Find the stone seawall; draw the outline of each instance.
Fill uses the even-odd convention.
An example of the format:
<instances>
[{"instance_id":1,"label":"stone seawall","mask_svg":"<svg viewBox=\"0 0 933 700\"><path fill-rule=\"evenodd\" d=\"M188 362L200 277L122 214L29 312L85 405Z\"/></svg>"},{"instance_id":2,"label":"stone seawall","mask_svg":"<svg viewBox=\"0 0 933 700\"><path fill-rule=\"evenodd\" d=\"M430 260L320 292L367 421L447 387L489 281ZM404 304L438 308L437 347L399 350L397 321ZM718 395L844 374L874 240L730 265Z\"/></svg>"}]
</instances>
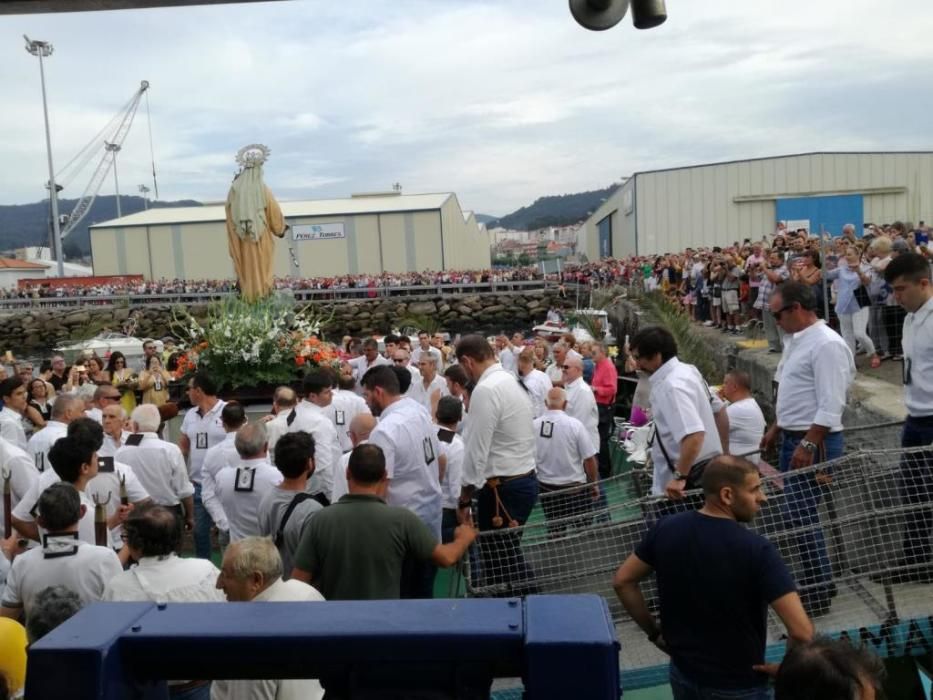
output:
<instances>
[{"instance_id":1,"label":"stone seawall","mask_svg":"<svg viewBox=\"0 0 933 700\"><path fill-rule=\"evenodd\" d=\"M531 326L544 320L549 307L572 308L572 301L560 297L556 290L539 291L344 300L314 304L324 316L333 315L323 330L330 340L346 334L367 335L386 333L407 317L428 317L437 321L443 330L453 333L481 332L488 333L504 330L530 330ZM17 356L32 350L46 350L61 343L86 339L105 329L120 331L131 315L128 307L87 305L81 307L28 309L0 315L0 353L10 350ZM160 337L171 333L173 309L165 304L132 310L132 316L136 319L135 335L139 337ZM196 318L203 318L206 312L206 304L186 307Z\"/></svg>"}]
</instances>

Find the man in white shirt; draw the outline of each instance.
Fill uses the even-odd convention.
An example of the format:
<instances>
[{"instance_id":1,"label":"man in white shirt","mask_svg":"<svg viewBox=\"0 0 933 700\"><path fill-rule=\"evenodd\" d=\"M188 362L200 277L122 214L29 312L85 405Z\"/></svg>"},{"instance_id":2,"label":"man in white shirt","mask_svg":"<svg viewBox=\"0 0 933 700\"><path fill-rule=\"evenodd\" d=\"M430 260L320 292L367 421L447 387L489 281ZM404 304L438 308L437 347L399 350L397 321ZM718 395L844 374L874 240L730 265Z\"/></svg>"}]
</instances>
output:
<instances>
[{"instance_id":1,"label":"man in white shirt","mask_svg":"<svg viewBox=\"0 0 933 700\"><path fill-rule=\"evenodd\" d=\"M904 449L933 445L933 286L929 262L919 253L904 253L893 259L885 269L885 280L892 288L894 297L907 313L904 322L902 344L904 354L903 365L904 400L907 411L901 442ZM931 519L929 504L933 498L933 451L905 454L900 463L902 499L911 506L911 511L905 514L903 549L898 565L903 568L895 575L894 581L930 583L933 579L933 572L929 564L931 549Z\"/></svg>"},{"instance_id":2,"label":"man in white shirt","mask_svg":"<svg viewBox=\"0 0 933 700\"><path fill-rule=\"evenodd\" d=\"M368 370L373 367L392 364L391 362L380 354L378 348L378 341L374 338L366 338L362 344L362 355L354 358L348 361L353 369L353 375L358 383Z\"/></svg>"},{"instance_id":3,"label":"man in white shirt","mask_svg":"<svg viewBox=\"0 0 933 700\"><path fill-rule=\"evenodd\" d=\"M230 602L308 602L324 601L323 596L312 586L297 580L283 580L282 561L274 544L269 538L251 537L231 544L226 550L217 584ZM318 680L308 679L265 680L215 680L212 685L211 700L257 700L261 698L280 700L322 700L324 692Z\"/></svg>"},{"instance_id":4,"label":"man in white shirt","mask_svg":"<svg viewBox=\"0 0 933 700\"><path fill-rule=\"evenodd\" d=\"M651 455L654 468L652 491L654 495L665 495L674 500L682 500L688 487L693 488L699 486L699 474L707 461L724 452L714 411L725 416L724 403L713 398L705 381L695 367L678 361L676 343L670 332L660 326L648 326L638 331L630 340L630 351L640 370L648 374L651 387L650 401L655 428L651 446Z\"/></svg>"},{"instance_id":5,"label":"man in white shirt","mask_svg":"<svg viewBox=\"0 0 933 700\"><path fill-rule=\"evenodd\" d=\"M259 523L259 506L264 496L282 481L282 473L268 462L266 431L262 423L248 423L237 431L234 443L240 460L236 467L227 466L220 470L216 478L216 491L228 523L231 542L262 534Z\"/></svg>"},{"instance_id":6,"label":"man in white shirt","mask_svg":"<svg viewBox=\"0 0 933 700\"><path fill-rule=\"evenodd\" d=\"M464 452L465 448L463 440L456 432L463 415L463 404L457 397L445 396L438 401L435 413L435 420L438 427L437 433L441 455L445 457L446 463L443 477L441 481L442 497L442 543L452 542L457 524L457 503L461 492Z\"/></svg>"},{"instance_id":7,"label":"man in white shirt","mask_svg":"<svg viewBox=\"0 0 933 700\"><path fill-rule=\"evenodd\" d=\"M553 386L548 375L534 367L534 354L532 349L527 348L518 356L518 377L520 385L525 389L532 404L534 418L541 416L547 410L545 405L547 394Z\"/></svg>"},{"instance_id":8,"label":"man in white shirt","mask_svg":"<svg viewBox=\"0 0 933 700\"><path fill-rule=\"evenodd\" d=\"M567 358L568 352L568 348L563 342L557 342L552 347L552 363L546 369L546 374L551 381L553 386L563 387L563 366Z\"/></svg>"},{"instance_id":9,"label":"man in white shirt","mask_svg":"<svg viewBox=\"0 0 933 700\"><path fill-rule=\"evenodd\" d=\"M240 458L235 446L236 433L247 421L246 412L241 404L232 401L226 403L221 412L221 420L227 432L224 441L209 448L202 464L202 501L218 531L219 544L223 549L229 542L229 523L216 491L216 479L221 470L227 467L234 467L239 463Z\"/></svg>"},{"instance_id":10,"label":"man in white shirt","mask_svg":"<svg viewBox=\"0 0 933 700\"><path fill-rule=\"evenodd\" d=\"M347 454L353 446L349 433L349 427L356 416L360 414L370 414L370 410L363 398L352 390L339 388L339 377L336 372L329 370L334 382L332 390L332 399L329 407L328 414L335 426L342 453Z\"/></svg>"},{"instance_id":11,"label":"man in white shirt","mask_svg":"<svg viewBox=\"0 0 933 700\"><path fill-rule=\"evenodd\" d=\"M130 419L134 432L124 447L117 451L114 459L130 466L134 473L155 503L168 507L184 520L189 531L194 528L194 508L193 501L194 487L190 481L180 448L159 438L156 432L161 421L158 408L150 404L144 404L135 408Z\"/></svg>"},{"instance_id":12,"label":"man in white shirt","mask_svg":"<svg viewBox=\"0 0 933 700\"><path fill-rule=\"evenodd\" d=\"M427 332L422 331L418 333L419 345L410 353L410 361L413 366L420 367L420 361L424 355L429 355L435 357L438 366L443 363L443 358L440 351L430 344L430 337Z\"/></svg>"},{"instance_id":13,"label":"man in white shirt","mask_svg":"<svg viewBox=\"0 0 933 700\"><path fill-rule=\"evenodd\" d=\"M270 452L274 452L275 446L279 438L288 432L290 414L298 403L298 396L293 388L286 386L278 386L274 393L272 410L274 415L270 419L266 419L266 428Z\"/></svg>"},{"instance_id":14,"label":"man in white shirt","mask_svg":"<svg viewBox=\"0 0 933 700\"><path fill-rule=\"evenodd\" d=\"M538 484L535 474L536 454L531 404L514 376L503 369L485 338L479 335L466 335L456 345L456 355L459 363L476 385L470 398L470 426L464 438L465 448L461 494L458 503L458 520L462 523L471 522L470 508L475 494L478 502L478 523L480 531L489 533L478 538L484 585L496 587L503 594L534 593L533 575L524 558L521 548L521 532L512 525L523 526L537 501Z\"/></svg>"},{"instance_id":15,"label":"man in white shirt","mask_svg":"<svg viewBox=\"0 0 933 700\"><path fill-rule=\"evenodd\" d=\"M415 402L400 396L399 380L394 367L371 369L363 378L364 396L372 412L380 420L369 436L369 443L378 445L384 452L389 483L386 501L389 505L403 507L415 513L432 532L437 540L441 539L442 499L440 484L444 467L436 432L427 412ZM431 563L412 566L413 571L403 575L402 598L433 598L433 582L436 571ZM398 368L397 372L404 373L404 368Z\"/></svg>"},{"instance_id":16,"label":"man in white shirt","mask_svg":"<svg viewBox=\"0 0 933 700\"><path fill-rule=\"evenodd\" d=\"M598 426L599 414L595 398L592 389L583 379L583 362L580 358L568 356L563 365L563 387L566 391L567 404L566 413L580 421L584 426L597 448L600 443Z\"/></svg>"},{"instance_id":17,"label":"man in white shirt","mask_svg":"<svg viewBox=\"0 0 933 700\"><path fill-rule=\"evenodd\" d=\"M35 433L29 440L27 444L27 450L31 456L38 471L43 472L49 467L48 458L48 451L56 441L67 434L68 424L73 420L83 416L83 401L70 395L65 394L56 397L53 404L50 418L45 427Z\"/></svg>"},{"instance_id":18,"label":"man in white shirt","mask_svg":"<svg viewBox=\"0 0 933 700\"><path fill-rule=\"evenodd\" d=\"M103 408L101 424L104 432L103 442L99 456L110 457L114 456L119 449L124 446L131 433L124 428L128 417L124 408L118 403L114 403Z\"/></svg>"},{"instance_id":19,"label":"man in white shirt","mask_svg":"<svg viewBox=\"0 0 933 700\"><path fill-rule=\"evenodd\" d=\"M181 522L172 511L165 507L153 504L136 509L129 516L124 524L126 543L130 556L137 564L128 570L121 572L108 582L102 597L103 601L134 602L146 601L182 603L199 602L222 602L225 598L215 585L220 572L212 562L197 558L182 558L177 555L181 548L183 532Z\"/></svg>"},{"instance_id":20,"label":"man in white shirt","mask_svg":"<svg viewBox=\"0 0 933 700\"><path fill-rule=\"evenodd\" d=\"M547 411L534 421L536 444L537 475L542 506L548 526L548 533L552 536L562 534L569 523L551 523L587 513L599 498L597 453L599 444L593 443L591 434L579 420L565 412L568 404L566 389L552 388L547 395ZM589 490L583 488L587 483L594 484Z\"/></svg>"},{"instance_id":21,"label":"man in white shirt","mask_svg":"<svg viewBox=\"0 0 933 700\"><path fill-rule=\"evenodd\" d=\"M4 404L0 412L0 436L24 450L27 448L27 439L25 431L23 414L27 404L27 390L21 379L17 375L0 381L0 398Z\"/></svg>"},{"instance_id":22,"label":"man in white shirt","mask_svg":"<svg viewBox=\"0 0 933 700\"><path fill-rule=\"evenodd\" d=\"M77 593L84 604L100 600L107 582L123 570L116 554L108 547L101 547L86 543L78 538L78 523L85 509L78 493L71 484L59 483L48 487L39 498L38 509L39 523L47 532L40 547L34 548L15 557L2 598L1 616L17 619L28 615L36 595L48 586L63 585Z\"/></svg>"},{"instance_id":23,"label":"man in white shirt","mask_svg":"<svg viewBox=\"0 0 933 700\"><path fill-rule=\"evenodd\" d=\"M40 473L36 468L34 461L27 452L0 436L0 468L9 475L11 491L11 516L22 499L26 497L29 492L38 481ZM0 498L0 517L5 517L3 500Z\"/></svg>"},{"instance_id":24,"label":"man in white shirt","mask_svg":"<svg viewBox=\"0 0 933 700\"><path fill-rule=\"evenodd\" d=\"M497 354L499 362L505 370L517 376L518 371L517 364L517 354L516 350L505 335L501 334L495 338Z\"/></svg>"},{"instance_id":25,"label":"man in white shirt","mask_svg":"<svg viewBox=\"0 0 933 700\"><path fill-rule=\"evenodd\" d=\"M844 340L816 316L816 299L810 286L789 280L771 294L769 305L777 323L786 334L783 353L776 375L778 390L775 410L776 422L765 435L761 446L764 451L781 436L779 469L783 472L792 472L843 456L843 432L842 417L846 404L848 390L855 376L855 367L852 354ZM802 531L795 539L802 558L803 572L798 578L805 608L811 617L828 613L831 601L831 570L818 510L822 499L822 473L809 470L802 474L785 476L783 514L788 527Z\"/></svg>"},{"instance_id":26,"label":"man in white shirt","mask_svg":"<svg viewBox=\"0 0 933 700\"><path fill-rule=\"evenodd\" d=\"M117 388L109 384L105 384L93 388L92 385L85 385L75 394L84 398L83 393L85 390L91 392L90 405L84 412L85 415L99 423L103 422L103 409L108 406L113 405L119 405L121 394Z\"/></svg>"},{"instance_id":27,"label":"man in white shirt","mask_svg":"<svg viewBox=\"0 0 933 700\"><path fill-rule=\"evenodd\" d=\"M315 443L315 471L309 482L309 491L325 506L331 502L333 487L333 476L342 453L335 426L328 416L326 407L318 404L330 401L330 379L321 372L312 371L304 378L303 387L306 396L286 418L288 432L302 431L312 435Z\"/></svg>"},{"instance_id":28,"label":"man in white shirt","mask_svg":"<svg viewBox=\"0 0 933 700\"><path fill-rule=\"evenodd\" d=\"M194 538L196 555L201 558L211 558L211 532L212 522L209 514L203 504L201 496L201 469L206 452L210 447L223 441L226 434L221 421L221 412L225 403L217 397L217 386L209 375L199 370L188 382L188 397L193 406L186 414L183 420L178 445L184 457L189 459L190 467L189 477L194 489Z\"/></svg>"},{"instance_id":29,"label":"man in white shirt","mask_svg":"<svg viewBox=\"0 0 933 700\"><path fill-rule=\"evenodd\" d=\"M425 353L421 357L418 363L418 368L421 374L419 379L413 379L411 386L406 396L420 405L431 415L433 407L440 398L448 394L447 383L443 376L439 375L437 369L437 360L435 356Z\"/></svg>"},{"instance_id":30,"label":"man in white shirt","mask_svg":"<svg viewBox=\"0 0 933 700\"><path fill-rule=\"evenodd\" d=\"M760 462L759 446L766 430L766 422L760 407L751 392L751 381L748 373L740 370L732 370L725 375L720 392L721 398L729 402L726 408L729 419L729 446L731 454L747 459L756 465Z\"/></svg>"},{"instance_id":31,"label":"man in white shirt","mask_svg":"<svg viewBox=\"0 0 933 700\"><path fill-rule=\"evenodd\" d=\"M367 443L370 435L377 425L377 420L370 412L358 414L350 423L349 435L354 448L358 445ZM341 497L349 493L349 486L347 472L349 464L351 451L344 454L338 468L335 472L333 483L333 503L339 501Z\"/></svg>"}]
</instances>

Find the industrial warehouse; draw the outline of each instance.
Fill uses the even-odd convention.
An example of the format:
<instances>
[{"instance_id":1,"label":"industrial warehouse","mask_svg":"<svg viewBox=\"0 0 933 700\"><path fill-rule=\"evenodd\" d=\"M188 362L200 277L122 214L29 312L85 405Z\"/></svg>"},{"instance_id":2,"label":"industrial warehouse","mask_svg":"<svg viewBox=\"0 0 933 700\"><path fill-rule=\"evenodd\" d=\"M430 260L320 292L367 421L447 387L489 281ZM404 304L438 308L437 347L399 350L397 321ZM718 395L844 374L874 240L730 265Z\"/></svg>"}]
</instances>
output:
<instances>
[{"instance_id":1,"label":"industrial warehouse","mask_svg":"<svg viewBox=\"0 0 933 700\"><path fill-rule=\"evenodd\" d=\"M590 259L666 253L697 245L728 245L746 238L757 239L774 232L777 222L786 222L792 227L840 235L843 224L853 223L860 236L864 224L910 221L916 224L933 219L933 152L821 152L706 164L636 173L624 182L586 221L580 232L581 247Z\"/></svg>"},{"instance_id":2,"label":"industrial warehouse","mask_svg":"<svg viewBox=\"0 0 933 700\"><path fill-rule=\"evenodd\" d=\"M472 213L462 211L455 193L404 195L396 191L354 195L344 199L281 202L282 211L291 228L276 247L274 272L277 277L330 277L342 275L397 273L429 270L484 269L490 266L490 246L485 228L478 225ZM235 276L229 254L223 204L214 204L196 207L153 209L90 226L91 253L96 275L142 274L146 280L171 279L223 279Z\"/></svg>"}]
</instances>

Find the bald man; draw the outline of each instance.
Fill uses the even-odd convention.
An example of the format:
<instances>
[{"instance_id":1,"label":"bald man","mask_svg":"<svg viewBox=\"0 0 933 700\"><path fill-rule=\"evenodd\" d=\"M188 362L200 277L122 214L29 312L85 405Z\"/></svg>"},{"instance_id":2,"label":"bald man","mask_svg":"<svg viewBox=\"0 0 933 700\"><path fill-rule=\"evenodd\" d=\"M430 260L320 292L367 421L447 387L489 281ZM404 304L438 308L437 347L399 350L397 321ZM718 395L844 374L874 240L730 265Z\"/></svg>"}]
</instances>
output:
<instances>
[{"instance_id":1,"label":"bald man","mask_svg":"<svg viewBox=\"0 0 933 700\"><path fill-rule=\"evenodd\" d=\"M566 390L560 388L553 388L548 391L546 399L546 411L533 421L536 444L536 472L546 521L561 520L569 516L582 514L590 510L594 501L599 498L597 461L598 445L581 422L565 412L568 403ZM559 525L547 525L550 536L560 534L567 525L566 521ZM591 489L581 489L586 483L594 484Z\"/></svg>"},{"instance_id":2,"label":"bald man","mask_svg":"<svg viewBox=\"0 0 933 700\"><path fill-rule=\"evenodd\" d=\"M564 360L562 368L562 378L563 386L566 390L567 402L566 412L577 419L583 424L597 448L600 444L598 427L599 417L595 396L591 388L583 379L583 365L581 357L568 352Z\"/></svg>"},{"instance_id":3,"label":"bald man","mask_svg":"<svg viewBox=\"0 0 933 700\"><path fill-rule=\"evenodd\" d=\"M353 448L360 444L368 443L370 434L377 424L377 419L370 413L359 413L351 420L348 432ZM340 465L334 476L332 504L348 493L347 467L349 463L350 451L343 455Z\"/></svg>"}]
</instances>

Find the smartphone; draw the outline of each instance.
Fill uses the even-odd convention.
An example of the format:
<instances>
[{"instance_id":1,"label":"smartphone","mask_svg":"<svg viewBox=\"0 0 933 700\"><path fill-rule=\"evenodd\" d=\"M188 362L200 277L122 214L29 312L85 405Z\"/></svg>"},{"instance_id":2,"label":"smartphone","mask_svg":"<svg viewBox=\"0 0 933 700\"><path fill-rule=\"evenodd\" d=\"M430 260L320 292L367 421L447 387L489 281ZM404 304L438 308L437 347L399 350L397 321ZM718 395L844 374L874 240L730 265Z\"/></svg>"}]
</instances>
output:
<instances>
[{"instance_id":1,"label":"smartphone","mask_svg":"<svg viewBox=\"0 0 933 700\"><path fill-rule=\"evenodd\" d=\"M98 468L99 473L115 473L114 456L98 456L99 470Z\"/></svg>"}]
</instances>

